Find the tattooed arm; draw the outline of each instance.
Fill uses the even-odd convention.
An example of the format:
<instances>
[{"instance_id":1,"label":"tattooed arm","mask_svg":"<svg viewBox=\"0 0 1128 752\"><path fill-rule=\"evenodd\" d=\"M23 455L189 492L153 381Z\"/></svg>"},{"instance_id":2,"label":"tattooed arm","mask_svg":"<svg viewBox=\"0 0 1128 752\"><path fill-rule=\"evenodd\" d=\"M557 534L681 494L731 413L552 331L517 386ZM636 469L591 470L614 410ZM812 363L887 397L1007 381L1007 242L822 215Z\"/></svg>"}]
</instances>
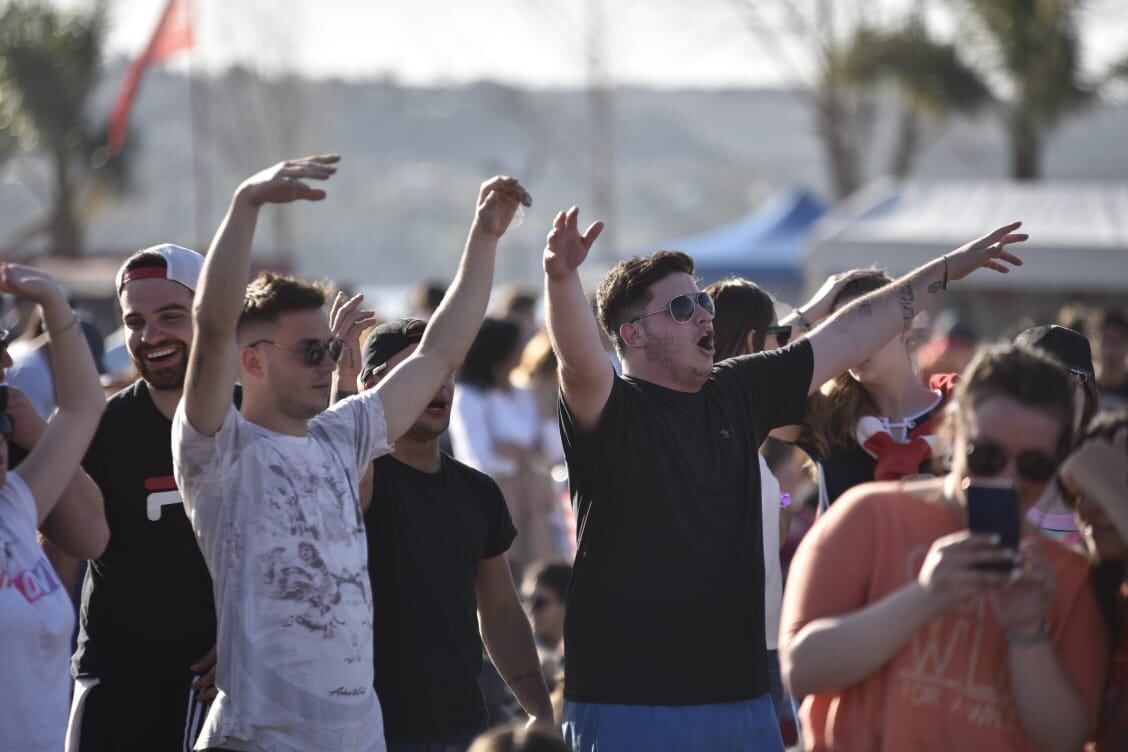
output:
<instances>
[{"instance_id":1,"label":"tattooed arm","mask_svg":"<svg viewBox=\"0 0 1128 752\"><path fill-rule=\"evenodd\" d=\"M814 372L809 391L814 392L826 381L856 365L898 334L909 330L913 318L943 293L949 282L961 279L982 266L1005 274L1010 269L1003 262L1020 266L1023 261L1006 250L1006 245L1026 240L1028 235L1014 232L1022 223L1015 222L992 232L918 268L883 288L858 299L840 309L809 335L814 355Z\"/></svg>"}]
</instances>

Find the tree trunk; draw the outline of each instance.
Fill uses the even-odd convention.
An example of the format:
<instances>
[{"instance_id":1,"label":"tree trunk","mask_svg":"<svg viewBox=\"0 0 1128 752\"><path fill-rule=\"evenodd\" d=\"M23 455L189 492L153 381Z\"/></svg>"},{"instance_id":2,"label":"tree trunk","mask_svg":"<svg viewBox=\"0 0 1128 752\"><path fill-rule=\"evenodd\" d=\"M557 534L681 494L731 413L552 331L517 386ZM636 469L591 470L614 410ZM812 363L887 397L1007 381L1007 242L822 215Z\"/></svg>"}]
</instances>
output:
<instances>
[{"instance_id":1,"label":"tree trunk","mask_svg":"<svg viewBox=\"0 0 1128 752\"><path fill-rule=\"evenodd\" d=\"M1041 135L1037 126L1030 114L1017 108L1010 116L1011 158L1011 178L1022 181L1033 181L1041 178Z\"/></svg>"},{"instance_id":2,"label":"tree trunk","mask_svg":"<svg viewBox=\"0 0 1128 752\"><path fill-rule=\"evenodd\" d=\"M836 197L844 199L860 187L858 154L850 134L851 120L842 101L842 95L832 84L824 82L821 89L817 94L817 127L828 164L832 186Z\"/></svg>"},{"instance_id":3,"label":"tree trunk","mask_svg":"<svg viewBox=\"0 0 1128 752\"><path fill-rule=\"evenodd\" d=\"M54 170L54 194L48 231L49 239L48 255L72 258L82 255L82 233L76 213L75 200L75 189L71 180L69 159L70 155L65 143L58 143L52 150L52 158Z\"/></svg>"},{"instance_id":4,"label":"tree trunk","mask_svg":"<svg viewBox=\"0 0 1128 752\"><path fill-rule=\"evenodd\" d=\"M913 171L920 148L921 128L920 119L909 102L903 106L898 127L897 137L890 166L890 173L898 179L907 178Z\"/></svg>"}]
</instances>

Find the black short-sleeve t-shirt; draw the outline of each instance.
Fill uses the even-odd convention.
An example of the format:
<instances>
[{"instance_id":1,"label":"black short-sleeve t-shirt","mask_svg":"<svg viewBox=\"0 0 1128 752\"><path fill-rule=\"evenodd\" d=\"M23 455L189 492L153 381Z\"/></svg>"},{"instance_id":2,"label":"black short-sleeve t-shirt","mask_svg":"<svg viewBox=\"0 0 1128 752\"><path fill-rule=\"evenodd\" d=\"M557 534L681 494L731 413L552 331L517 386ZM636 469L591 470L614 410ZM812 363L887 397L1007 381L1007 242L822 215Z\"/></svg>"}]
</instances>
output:
<instances>
[{"instance_id":1,"label":"black short-sleeve t-shirt","mask_svg":"<svg viewBox=\"0 0 1128 752\"><path fill-rule=\"evenodd\" d=\"M656 705L694 705L743 701L768 692L764 622L762 521L757 450L773 427L801 423L814 364L810 344L805 339L783 349L718 363L703 388L694 394L674 391L637 379L617 377L596 429L581 433L562 402L561 426L578 529L578 549L567 599L565 626L565 698L580 702Z\"/></svg>"},{"instance_id":2,"label":"black short-sleeve t-shirt","mask_svg":"<svg viewBox=\"0 0 1128 752\"><path fill-rule=\"evenodd\" d=\"M157 681L191 676L188 667L201 659L215 643L216 621L211 580L173 477L171 446L171 423L154 404L146 383L140 379L110 398L82 466L102 492L111 538L102 556L90 563L83 583L77 648L71 668L76 677L116 678L132 681Z\"/></svg>"},{"instance_id":3,"label":"black short-sleeve t-shirt","mask_svg":"<svg viewBox=\"0 0 1128 752\"><path fill-rule=\"evenodd\" d=\"M386 738L392 741L418 741L446 739L470 733L486 722L486 710L477 681L481 668L481 645L478 632L475 578L478 561L506 553L517 534L499 487L490 477L442 453L440 472L426 474L386 454L374 461L372 502L365 516L373 605L375 686L381 704Z\"/></svg>"}]
</instances>

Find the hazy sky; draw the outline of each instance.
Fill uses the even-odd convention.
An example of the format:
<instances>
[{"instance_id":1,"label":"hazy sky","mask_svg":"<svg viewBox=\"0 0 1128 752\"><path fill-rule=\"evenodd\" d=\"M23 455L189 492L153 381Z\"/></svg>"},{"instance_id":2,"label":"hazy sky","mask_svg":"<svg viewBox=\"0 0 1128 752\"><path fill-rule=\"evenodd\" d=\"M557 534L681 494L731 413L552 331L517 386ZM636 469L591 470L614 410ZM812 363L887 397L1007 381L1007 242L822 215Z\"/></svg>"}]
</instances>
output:
<instances>
[{"instance_id":1,"label":"hazy sky","mask_svg":"<svg viewBox=\"0 0 1128 752\"><path fill-rule=\"evenodd\" d=\"M802 83L810 65L805 43L789 32L781 9L789 5L804 12L819 0L465 0L192 0L198 32L193 62L213 70L238 62L261 70L288 69L314 76L370 77L391 75L405 83L431 85L487 79L532 86L580 86L585 82L590 20L600 14L605 70L613 83L661 86L748 86ZM1128 0L1089 0L1084 18L1086 67L1096 70L1128 53ZM164 0L111 0L110 52L133 56L143 47L164 5ZM858 6L893 19L918 0L825 0L848 13ZM927 1L933 28L947 37L955 32L951 12L957 0ZM92 0L52 0L63 7L83 6Z\"/></svg>"}]
</instances>

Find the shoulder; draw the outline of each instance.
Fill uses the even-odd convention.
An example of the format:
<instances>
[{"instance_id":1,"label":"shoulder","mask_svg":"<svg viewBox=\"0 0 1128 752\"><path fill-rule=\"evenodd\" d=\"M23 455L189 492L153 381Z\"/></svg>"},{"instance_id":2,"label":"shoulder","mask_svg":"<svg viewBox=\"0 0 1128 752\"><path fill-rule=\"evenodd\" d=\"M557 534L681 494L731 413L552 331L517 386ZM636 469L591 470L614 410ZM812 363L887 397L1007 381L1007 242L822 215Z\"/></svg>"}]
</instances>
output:
<instances>
[{"instance_id":1,"label":"shoulder","mask_svg":"<svg viewBox=\"0 0 1128 752\"><path fill-rule=\"evenodd\" d=\"M441 456L444 470L450 476L464 481L477 490L484 492L500 492L500 488L491 476L468 465L443 452Z\"/></svg>"},{"instance_id":2,"label":"shoulder","mask_svg":"<svg viewBox=\"0 0 1128 752\"><path fill-rule=\"evenodd\" d=\"M844 516L857 517L864 516L874 524L886 519L903 519L907 516L925 513L934 507L928 498L936 494L936 482L932 480L908 483L899 481L873 482L864 483L853 487L844 492L834 503L826 513L826 517Z\"/></svg>"},{"instance_id":3,"label":"shoulder","mask_svg":"<svg viewBox=\"0 0 1128 752\"><path fill-rule=\"evenodd\" d=\"M105 414L134 409L143 400L151 401L145 382L140 378L126 386L107 399Z\"/></svg>"}]
</instances>

